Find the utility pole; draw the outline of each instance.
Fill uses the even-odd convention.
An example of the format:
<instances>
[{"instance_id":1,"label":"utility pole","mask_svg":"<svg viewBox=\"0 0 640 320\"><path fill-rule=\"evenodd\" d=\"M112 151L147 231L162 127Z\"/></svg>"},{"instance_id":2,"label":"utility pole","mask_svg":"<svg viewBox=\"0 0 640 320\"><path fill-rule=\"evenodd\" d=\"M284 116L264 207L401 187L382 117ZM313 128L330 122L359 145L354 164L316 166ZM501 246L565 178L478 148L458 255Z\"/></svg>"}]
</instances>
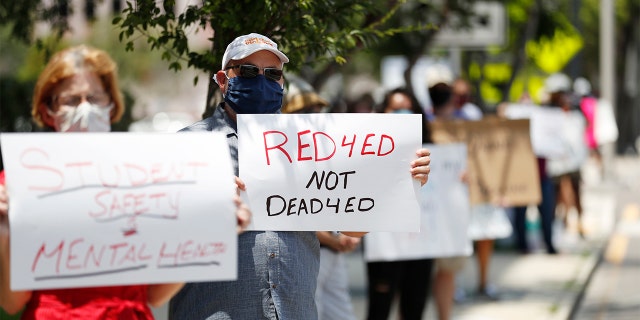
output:
<instances>
[{"instance_id":1,"label":"utility pole","mask_svg":"<svg viewBox=\"0 0 640 320\"><path fill-rule=\"evenodd\" d=\"M613 109L615 120L616 108L616 102L615 79L614 75L615 67L615 38L614 25L615 17L613 0L600 0L600 35L600 85L601 93L600 98L611 105ZM613 178L613 170L616 141L603 144L601 148L603 163L603 178L606 180Z\"/></svg>"}]
</instances>

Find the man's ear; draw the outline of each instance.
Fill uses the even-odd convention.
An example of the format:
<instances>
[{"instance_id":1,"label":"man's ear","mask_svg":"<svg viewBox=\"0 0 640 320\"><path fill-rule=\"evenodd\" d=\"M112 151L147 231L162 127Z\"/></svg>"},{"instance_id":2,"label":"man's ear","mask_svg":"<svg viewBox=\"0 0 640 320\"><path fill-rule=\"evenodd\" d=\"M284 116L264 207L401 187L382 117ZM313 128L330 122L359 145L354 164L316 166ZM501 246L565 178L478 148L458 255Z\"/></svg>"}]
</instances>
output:
<instances>
[{"instance_id":1,"label":"man's ear","mask_svg":"<svg viewBox=\"0 0 640 320\"><path fill-rule=\"evenodd\" d=\"M225 74L224 71L220 70L215 74L216 80L216 82L221 90L225 90L224 89L226 86L227 79Z\"/></svg>"}]
</instances>

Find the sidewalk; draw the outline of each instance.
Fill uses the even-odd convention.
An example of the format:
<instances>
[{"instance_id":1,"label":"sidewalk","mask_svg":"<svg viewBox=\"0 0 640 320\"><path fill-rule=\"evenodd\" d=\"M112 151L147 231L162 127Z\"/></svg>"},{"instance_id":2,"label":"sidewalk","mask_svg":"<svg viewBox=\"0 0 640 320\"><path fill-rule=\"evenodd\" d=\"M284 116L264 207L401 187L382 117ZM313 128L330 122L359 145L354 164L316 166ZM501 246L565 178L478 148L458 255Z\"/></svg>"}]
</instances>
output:
<instances>
[{"instance_id":1,"label":"sidewalk","mask_svg":"<svg viewBox=\"0 0 640 320\"><path fill-rule=\"evenodd\" d=\"M502 299L495 302L474 298L473 293L476 287L477 271L475 256L470 257L463 271L457 278L457 286L470 294L467 299L454 305L453 319L472 320L501 319L568 319L575 314L574 307L583 295L586 287L613 230L620 210L617 202L621 188L640 190L640 159L616 159L616 179L606 182L599 181L593 163L588 163L583 170L584 185L582 189L583 221L586 231L586 239L581 239L577 232L575 212L569 216L569 226L565 229L557 218L555 225L554 241L561 254L549 255L545 253L543 244L539 243L533 254L523 255L503 245L504 241L498 241L491 263L489 280L497 289ZM364 319L366 315L366 270L360 251L349 256L350 279L352 296L357 318ZM437 319L432 301L430 301L423 319ZM529 230L536 233L529 235L535 239L540 230ZM398 318L392 315L393 320Z\"/></svg>"}]
</instances>

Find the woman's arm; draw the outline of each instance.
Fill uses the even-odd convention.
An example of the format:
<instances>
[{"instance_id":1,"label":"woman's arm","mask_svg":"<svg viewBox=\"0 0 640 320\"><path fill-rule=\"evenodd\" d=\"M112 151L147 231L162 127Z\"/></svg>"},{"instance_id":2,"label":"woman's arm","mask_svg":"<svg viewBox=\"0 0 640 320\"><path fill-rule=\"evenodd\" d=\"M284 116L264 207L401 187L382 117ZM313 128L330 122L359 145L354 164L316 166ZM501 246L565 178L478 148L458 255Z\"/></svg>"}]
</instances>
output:
<instances>
[{"instance_id":1,"label":"woman's arm","mask_svg":"<svg viewBox=\"0 0 640 320\"><path fill-rule=\"evenodd\" d=\"M173 297L184 285L184 283L169 283L165 284L156 284L148 285L148 296L147 300L150 305L154 307L158 307L161 306Z\"/></svg>"}]
</instances>

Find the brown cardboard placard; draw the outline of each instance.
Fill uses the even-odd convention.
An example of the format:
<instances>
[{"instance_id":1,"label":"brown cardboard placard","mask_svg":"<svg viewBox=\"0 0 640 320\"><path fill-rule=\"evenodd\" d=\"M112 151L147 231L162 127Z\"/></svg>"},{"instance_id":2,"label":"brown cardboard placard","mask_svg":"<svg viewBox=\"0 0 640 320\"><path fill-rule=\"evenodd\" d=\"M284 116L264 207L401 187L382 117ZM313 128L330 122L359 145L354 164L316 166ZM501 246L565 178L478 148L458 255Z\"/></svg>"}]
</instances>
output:
<instances>
[{"instance_id":1,"label":"brown cardboard placard","mask_svg":"<svg viewBox=\"0 0 640 320\"><path fill-rule=\"evenodd\" d=\"M541 196L539 176L537 161L532 149L529 132L529 119L510 120L497 118L487 118L479 121L435 121L431 123L433 142L439 143L466 142L468 152L468 173L470 200L471 204L491 203L503 206L513 206L537 204L541 201Z\"/></svg>"}]
</instances>

